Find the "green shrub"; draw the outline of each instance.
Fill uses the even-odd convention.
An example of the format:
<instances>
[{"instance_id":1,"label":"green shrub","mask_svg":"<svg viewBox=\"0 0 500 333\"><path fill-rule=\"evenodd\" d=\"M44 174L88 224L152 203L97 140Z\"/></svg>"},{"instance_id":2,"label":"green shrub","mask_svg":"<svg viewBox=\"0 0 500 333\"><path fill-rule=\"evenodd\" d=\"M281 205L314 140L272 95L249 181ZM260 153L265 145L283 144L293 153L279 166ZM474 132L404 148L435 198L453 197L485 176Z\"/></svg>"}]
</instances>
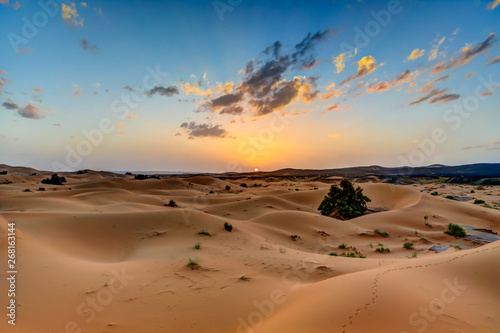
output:
<instances>
[{"instance_id":1,"label":"green shrub","mask_svg":"<svg viewBox=\"0 0 500 333\"><path fill-rule=\"evenodd\" d=\"M367 209L366 203L371 201L371 199L363 195L362 189L358 186L355 190L352 183L347 179L343 179L340 183L340 187L336 185L332 185L327 196L326 195L318 208L321 212L321 214L327 216L334 213L341 218L346 219L351 219L363 215Z\"/></svg>"},{"instance_id":2,"label":"green shrub","mask_svg":"<svg viewBox=\"0 0 500 333\"><path fill-rule=\"evenodd\" d=\"M448 229L445 233L456 237L458 238L465 237L466 235L466 233L464 229L460 226L456 224L451 223L448 225Z\"/></svg>"},{"instance_id":3,"label":"green shrub","mask_svg":"<svg viewBox=\"0 0 500 333\"><path fill-rule=\"evenodd\" d=\"M225 190L229 190L232 188L228 185L226 185L225 188Z\"/></svg>"},{"instance_id":4,"label":"green shrub","mask_svg":"<svg viewBox=\"0 0 500 333\"><path fill-rule=\"evenodd\" d=\"M329 255L332 256L338 256L337 253L333 252L330 252Z\"/></svg>"},{"instance_id":5,"label":"green shrub","mask_svg":"<svg viewBox=\"0 0 500 333\"><path fill-rule=\"evenodd\" d=\"M382 253L386 252L390 252L390 249L388 248L380 247L376 249L376 251Z\"/></svg>"},{"instance_id":6,"label":"green shrub","mask_svg":"<svg viewBox=\"0 0 500 333\"><path fill-rule=\"evenodd\" d=\"M462 250L461 246L459 245L450 245L453 247L457 249Z\"/></svg>"},{"instance_id":7,"label":"green shrub","mask_svg":"<svg viewBox=\"0 0 500 333\"><path fill-rule=\"evenodd\" d=\"M475 193L474 189L473 191L472 189L470 193Z\"/></svg>"},{"instance_id":8,"label":"green shrub","mask_svg":"<svg viewBox=\"0 0 500 333\"><path fill-rule=\"evenodd\" d=\"M414 244L410 242L405 242L403 246L405 249L413 249Z\"/></svg>"},{"instance_id":9,"label":"green shrub","mask_svg":"<svg viewBox=\"0 0 500 333\"><path fill-rule=\"evenodd\" d=\"M176 207L178 206L174 200L170 200L167 205L166 203L165 206L170 207Z\"/></svg>"},{"instance_id":10,"label":"green shrub","mask_svg":"<svg viewBox=\"0 0 500 333\"><path fill-rule=\"evenodd\" d=\"M50 177L52 178L47 178L42 180L41 183L46 184L59 185L63 185L66 181L65 177L61 177L56 174L54 174Z\"/></svg>"},{"instance_id":11,"label":"green shrub","mask_svg":"<svg viewBox=\"0 0 500 333\"><path fill-rule=\"evenodd\" d=\"M436 196L439 194L437 193L439 192L435 191L431 193L432 196Z\"/></svg>"},{"instance_id":12,"label":"green shrub","mask_svg":"<svg viewBox=\"0 0 500 333\"><path fill-rule=\"evenodd\" d=\"M374 230L375 233L381 235L383 237L388 237L389 235L388 233L377 228L377 229Z\"/></svg>"},{"instance_id":13,"label":"green shrub","mask_svg":"<svg viewBox=\"0 0 500 333\"><path fill-rule=\"evenodd\" d=\"M30 189L25 189L24 192L30 192Z\"/></svg>"},{"instance_id":14,"label":"green shrub","mask_svg":"<svg viewBox=\"0 0 500 333\"><path fill-rule=\"evenodd\" d=\"M457 201L459 200L455 197L451 195L447 195L449 196L444 197L451 200L456 200Z\"/></svg>"},{"instance_id":15,"label":"green shrub","mask_svg":"<svg viewBox=\"0 0 500 333\"><path fill-rule=\"evenodd\" d=\"M39 191L44 191L47 190L43 187L39 187Z\"/></svg>"},{"instance_id":16,"label":"green shrub","mask_svg":"<svg viewBox=\"0 0 500 333\"><path fill-rule=\"evenodd\" d=\"M474 204L485 204L485 201L480 199L475 199Z\"/></svg>"},{"instance_id":17,"label":"green shrub","mask_svg":"<svg viewBox=\"0 0 500 333\"><path fill-rule=\"evenodd\" d=\"M340 245L339 244L339 249L346 249L347 247L348 246L344 243Z\"/></svg>"},{"instance_id":18,"label":"green shrub","mask_svg":"<svg viewBox=\"0 0 500 333\"><path fill-rule=\"evenodd\" d=\"M197 234L206 235L210 236L210 233L208 232L209 231L204 229L197 232L199 233Z\"/></svg>"},{"instance_id":19,"label":"green shrub","mask_svg":"<svg viewBox=\"0 0 500 333\"><path fill-rule=\"evenodd\" d=\"M191 268L193 270L199 267L199 259L197 258L190 258L189 257L187 266Z\"/></svg>"},{"instance_id":20,"label":"green shrub","mask_svg":"<svg viewBox=\"0 0 500 333\"><path fill-rule=\"evenodd\" d=\"M227 222L225 222L224 225L224 229L229 232L231 232L233 228L232 225Z\"/></svg>"},{"instance_id":21,"label":"green shrub","mask_svg":"<svg viewBox=\"0 0 500 333\"><path fill-rule=\"evenodd\" d=\"M196 243L198 244L195 244L194 248L198 250L201 248L201 244L200 243Z\"/></svg>"}]
</instances>

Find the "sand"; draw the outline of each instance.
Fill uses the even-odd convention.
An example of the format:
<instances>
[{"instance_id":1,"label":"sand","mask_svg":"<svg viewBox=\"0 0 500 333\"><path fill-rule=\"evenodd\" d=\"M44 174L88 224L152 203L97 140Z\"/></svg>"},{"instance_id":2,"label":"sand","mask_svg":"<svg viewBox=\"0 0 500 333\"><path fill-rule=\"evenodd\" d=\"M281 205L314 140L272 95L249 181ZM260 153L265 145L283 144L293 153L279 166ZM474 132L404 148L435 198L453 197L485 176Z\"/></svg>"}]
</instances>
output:
<instances>
[{"instance_id":1,"label":"sand","mask_svg":"<svg viewBox=\"0 0 500 333\"><path fill-rule=\"evenodd\" d=\"M346 222L320 215L316 208L330 187L327 183L307 181L223 180L205 176L182 178L136 180L132 177L94 172L82 175L64 174L68 182L61 186L39 184L46 175L31 176L36 170L11 168L9 174L0 176L0 299L5 313L8 286L6 280L7 222L15 222L17 230L17 314L15 327L8 324L4 313L0 322L0 332L328 332L500 332L500 242L481 245L444 234L447 225L452 222L500 232L500 210L473 204L473 200L456 201L443 198L447 195L480 197L492 206L499 202L500 188L488 186L478 191L476 186L431 184L417 185L393 185L374 182L359 184L372 200L369 207L379 211ZM345 250L337 248L343 243L354 248L367 258L349 258L340 256ZM428 250L432 245L461 245L439 253ZM404 242L414 242L414 251L403 248ZM374 250L381 246L389 248L391 252L379 253ZM390 235L384 238L373 231L378 228ZM231 233L223 228L225 221L233 225ZM173 199L179 207L164 206ZM188 260L196 258L197 265L188 266ZM439 196L429 195L437 188ZM426 214L431 228L424 223ZM210 235L198 234L205 229Z\"/></svg>"}]
</instances>

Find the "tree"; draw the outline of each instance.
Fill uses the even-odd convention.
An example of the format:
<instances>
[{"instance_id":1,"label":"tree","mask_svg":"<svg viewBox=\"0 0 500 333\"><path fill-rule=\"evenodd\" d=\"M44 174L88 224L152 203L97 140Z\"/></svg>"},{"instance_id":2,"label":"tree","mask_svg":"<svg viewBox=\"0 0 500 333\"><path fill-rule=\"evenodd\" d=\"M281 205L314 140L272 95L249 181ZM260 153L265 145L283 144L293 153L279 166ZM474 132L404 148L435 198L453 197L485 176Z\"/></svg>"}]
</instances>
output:
<instances>
[{"instance_id":1,"label":"tree","mask_svg":"<svg viewBox=\"0 0 500 333\"><path fill-rule=\"evenodd\" d=\"M323 200L318 208L321 212L322 215L328 216L335 212L335 217L342 219L351 219L363 215L367 209L366 203L372 200L363 194L362 190L359 186L355 189L352 183L347 179L343 179L340 183L340 187L336 185L332 185L328 194Z\"/></svg>"}]
</instances>

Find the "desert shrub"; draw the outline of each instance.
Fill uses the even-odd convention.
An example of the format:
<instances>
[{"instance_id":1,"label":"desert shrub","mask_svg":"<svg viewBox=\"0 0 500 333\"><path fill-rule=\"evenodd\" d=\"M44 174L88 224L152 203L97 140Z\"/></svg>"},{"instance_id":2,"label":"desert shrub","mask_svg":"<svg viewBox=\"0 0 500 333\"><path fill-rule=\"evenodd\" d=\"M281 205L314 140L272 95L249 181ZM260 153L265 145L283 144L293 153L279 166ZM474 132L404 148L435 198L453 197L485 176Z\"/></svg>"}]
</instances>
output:
<instances>
[{"instance_id":1,"label":"desert shrub","mask_svg":"<svg viewBox=\"0 0 500 333\"><path fill-rule=\"evenodd\" d=\"M366 203L371 201L371 199L363 195L362 189L358 186L355 190L352 183L347 179L343 179L340 183L340 187L336 185L332 185L328 194L323 200L318 208L321 212L322 215L329 215L335 212L342 218L347 219L354 218L363 215L367 209Z\"/></svg>"},{"instance_id":2,"label":"desert shrub","mask_svg":"<svg viewBox=\"0 0 500 333\"><path fill-rule=\"evenodd\" d=\"M30 192L30 189L25 189L24 192Z\"/></svg>"},{"instance_id":3,"label":"desert shrub","mask_svg":"<svg viewBox=\"0 0 500 333\"><path fill-rule=\"evenodd\" d=\"M209 193L212 194L215 192L212 190L211 189Z\"/></svg>"},{"instance_id":4,"label":"desert shrub","mask_svg":"<svg viewBox=\"0 0 500 333\"><path fill-rule=\"evenodd\" d=\"M239 185L241 186L239 187L243 187L246 188L249 186L245 183L243 183Z\"/></svg>"},{"instance_id":5,"label":"desert shrub","mask_svg":"<svg viewBox=\"0 0 500 333\"><path fill-rule=\"evenodd\" d=\"M485 201L480 199L475 199L474 204L485 204Z\"/></svg>"},{"instance_id":6,"label":"desert shrub","mask_svg":"<svg viewBox=\"0 0 500 333\"><path fill-rule=\"evenodd\" d=\"M346 249L347 247L348 246L344 243L340 245L339 244L339 249Z\"/></svg>"},{"instance_id":7,"label":"desert shrub","mask_svg":"<svg viewBox=\"0 0 500 333\"><path fill-rule=\"evenodd\" d=\"M439 194L437 193L439 192L435 191L431 193L432 196L436 196Z\"/></svg>"},{"instance_id":8,"label":"desert shrub","mask_svg":"<svg viewBox=\"0 0 500 333\"><path fill-rule=\"evenodd\" d=\"M166 205L165 203L165 206L172 207L177 207L177 205L175 201L174 200L170 200Z\"/></svg>"},{"instance_id":9,"label":"desert shrub","mask_svg":"<svg viewBox=\"0 0 500 333\"><path fill-rule=\"evenodd\" d=\"M44 191L47 190L43 187L39 187L39 191Z\"/></svg>"},{"instance_id":10,"label":"desert shrub","mask_svg":"<svg viewBox=\"0 0 500 333\"><path fill-rule=\"evenodd\" d=\"M202 229L203 230L199 230L198 233L199 234L203 235L207 235L210 236L210 232L209 234L208 230Z\"/></svg>"},{"instance_id":11,"label":"desert shrub","mask_svg":"<svg viewBox=\"0 0 500 333\"><path fill-rule=\"evenodd\" d=\"M380 247L376 249L376 251L382 253L386 252L390 252L389 248Z\"/></svg>"},{"instance_id":12,"label":"desert shrub","mask_svg":"<svg viewBox=\"0 0 500 333\"><path fill-rule=\"evenodd\" d=\"M79 170L78 169L77 174L81 175L82 174L88 173L88 170Z\"/></svg>"},{"instance_id":13,"label":"desert shrub","mask_svg":"<svg viewBox=\"0 0 500 333\"><path fill-rule=\"evenodd\" d=\"M229 232L231 232L233 228L233 226L227 222L225 222L224 225L224 229Z\"/></svg>"},{"instance_id":14,"label":"desert shrub","mask_svg":"<svg viewBox=\"0 0 500 333\"><path fill-rule=\"evenodd\" d=\"M280 253L286 253L286 249L284 248L280 248Z\"/></svg>"},{"instance_id":15,"label":"desert shrub","mask_svg":"<svg viewBox=\"0 0 500 333\"><path fill-rule=\"evenodd\" d=\"M65 177L61 177L56 174L54 174L50 177L52 178L47 178L42 180L41 183L46 184L59 185L63 185L66 181Z\"/></svg>"},{"instance_id":16,"label":"desert shrub","mask_svg":"<svg viewBox=\"0 0 500 333\"><path fill-rule=\"evenodd\" d=\"M451 200L457 200L457 201L459 200L455 197L451 195L447 195L449 196L444 197Z\"/></svg>"},{"instance_id":17,"label":"desert shrub","mask_svg":"<svg viewBox=\"0 0 500 333\"><path fill-rule=\"evenodd\" d=\"M0 175L7 175L8 173L8 171L0 171Z\"/></svg>"},{"instance_id":18,"label":"desert shrub","mask_svg":"<svg viewBox=\"0 0 500 333\"><path fill-rule=\"evenodd\" d=\"M374 230L375 233L383 237L388 237L389 235L388 233L377 228L377 229Z\"/></svg>"},{"instance_id":19,"label":"desert shrub","mask_svg":"<svg viewBox=\"0 0 500 333\"><path fill-rule=\"evenodd\" d=\"M199 259L197 258L190 258L189 257L187 266L191 268L193 270L199 267Z\"/></svg>"},{"instance_id":20,"label":"desert shrub","mask_svg":"<svg viewBox=\"0 0 500 333\"><path fill-rule=\"evenodd\" d=\"M232 188L228 185L226 185L225 188L225 190L229 190Z\"/></svg>"},{"instance_id":21,"label":"desert shrub","mask_svg":"<svg viewBox=\"0 0 500 333\"><path fill-rule=\"evenodd\" d=\"M201 248L201 244L200 243L196 243L194 247L194 248L199 250Z\"/></svg>"},{"instance_id":22,"label":"desert shrub","mask_svg":"<svg viewBox=\"0 0 500 333\"><path fill-rule=\"evenodd\" d=\"M125 175L132 175L132 173L130 172L126 172Z\"/></svg>"},{"instance_id":23,"label":"desert shrub","mask_svg":"<svg viewBox=\"0 0 500 333\"><path fill-rule=\"evenodd\" d=\"M475 193L475 191L473 190L471 190L470 193Z\"/></svg>"},{"instance_id":24,"label":"desert shrub","mask_svg":"<svg viewBox=\"0 0 500 333\"><path fill-rule=\"evenodd\" d=\"M139 175L135 175L134 179L137 180L144 180L150 178L146 175L142 174L137 174Z\"/></svg>"},{"instance_id":25,"label":"desert shrub","mask_svg":"<svg viewBox=\"0 0 500 333\"><path fill-rule=\"evenodd\" d=\"M445 233L456 237L458 238L465 237L466 235L466 233L464 229L460 226L456 224L451 223L448 225L448 229Z\"/></svg>"},{"instance_id":26,"label":"desert shrub","mask_svg":"<svg viewBox=\"0 0 500 333\"><path fill-rule=\"evenodd\" d=\"M413 249L413 243L409 242L405 242L403 246L405 249Z\"/></svg>"},{"instance_id":27,"label":"desert shrub","mask_svg":"<svg viewBox=\"0 0 500 333\"><path fill-rule=\"evenodd\" d=\"M330 252L329 255L332 256L338 256L337 253L333 252Z\"/></svg>"},{"instance_id":28,"label":"desert shrub","mask_svg":"<svg viewBox=\"0 0 500 333\"><path fill-rule=\"evenodd\" d=\"M451 247L453 247L457 249L462 250L462 247L459 245L451 245Z\"/></svg>"}]
</instances>

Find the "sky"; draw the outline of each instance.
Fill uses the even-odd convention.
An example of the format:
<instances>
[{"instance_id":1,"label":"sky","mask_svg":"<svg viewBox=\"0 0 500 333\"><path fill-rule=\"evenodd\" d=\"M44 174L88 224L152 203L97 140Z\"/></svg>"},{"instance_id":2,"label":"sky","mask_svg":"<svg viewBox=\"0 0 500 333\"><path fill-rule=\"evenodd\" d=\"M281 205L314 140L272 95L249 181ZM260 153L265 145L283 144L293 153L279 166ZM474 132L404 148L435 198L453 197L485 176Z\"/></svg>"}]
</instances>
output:
<instances>
[{"instance_id":1,"label":"sky","mask_svg":"<svg viewBox=\"0 0 500 333\"><path fill-rule=\"evenodd\" d=\"M500 0L434 1L403 0L379 1L265 1L261 0L115 1L0 0L0 163L54 171L87 169L124 171L135 170L226 172L296 168L320 169L368 165L394 166L453 165L500 161Z\"/></svg>"}]
</instances>

